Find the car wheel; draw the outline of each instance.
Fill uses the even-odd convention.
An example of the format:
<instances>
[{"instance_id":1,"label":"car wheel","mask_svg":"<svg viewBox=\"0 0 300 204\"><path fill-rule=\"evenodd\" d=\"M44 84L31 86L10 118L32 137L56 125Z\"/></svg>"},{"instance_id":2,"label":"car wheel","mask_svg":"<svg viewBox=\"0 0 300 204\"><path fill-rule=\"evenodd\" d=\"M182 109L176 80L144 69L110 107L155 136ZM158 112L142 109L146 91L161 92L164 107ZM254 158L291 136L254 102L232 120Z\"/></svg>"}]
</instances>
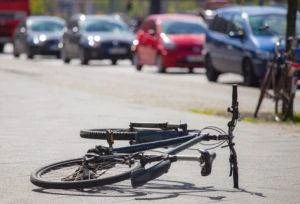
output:
<instances>
[{"instance_id":1,"label":"car wheel","mask_svg":"<svg viewBox=\"0 0 300 204\"><path fill-rule=\"evenodd\" d=\"M161 55L157 55L156 60L156 65L158 69L158 72L161 73L165 73L166 72L166 68L167 67L163 66L163 63Z\"/></svg>"},{"instance_id":2,"label":"car wheel","mask_svg":"<svg viewBox=\"0 0 300 204\"><path fill-rule=\"evenodd\" d=\"M67 51L63 48L61 51L61 57L64 63L70 63L70 57L69 59Z\"/></svg>"},{"instance_id":3,"label":"car wheel","mask_svg":"<svg viewBox=\"0 0 300 204\"><path fill-rule=\"evenodd\" d=\"M218 78L219 74L220 76L220 72L218 72L215 68L212 63L211 57L209 56L210 55L206 56L205 60L206 76L209 81L216 82Z\"/></svg>"},{"instance_id":4,"label":"car wheel","mask_svg":"<svg viewBox=\"0 0 300 204\"><path fill-rule=\"evenodd\" d=\"M112 59L111 62L112 65L116 65L117 63L117 59Z\"/></svg>"},{"instance_id":5,"label":"car wheel","mask_svg":"<svg viewBox=\"0 0 300 204\"><path fill-rule=\"evenodd\" d=\"M144 65L140 64L138 54L134 54L133 57L133 64L135 67L137 71L141 71L142 70L142 66Z\"/></svg>"},{"instance_id":6,"label":"car wheel","mask_svg":"<svg viewBox=\"0 0 300 204\"><path fill-rule=\"evenodd\" d=\"M58 53L54 56L58 59L62 58L61 57L61 53Z\"/></svg>"},{"instance_id":7,"label":"car wheel","mask_svg":"<svg viewBox=\"0 0 300 204\"><path fill-rule=\"evenodd\" d=\"M30 49L31 48L27 48L26 52L27 58L28 59L33 59L34 57L34 55Z\"/></svg>"},{"instance_id":8,"label":"car wheel","mask_svg":"<svg viewBox=\"0 0 300 204\"><path fill-rule=\"evenodd\" d=\"M19 58L20 54L17 50L16 46L17 45L13 44L13 55L15 58Z\"/></svg>"},{"instance_id":9,"label":"car wheel","mask_svg":"<svg viewBox=\"0 0 300 204\"><path fill-rule=\"evenodd\" d=\"M4 44L1 43L0 46L0 53L3 53L4 49Z\"/></svg>"},{"instance_id":10,"label":"car wheel","mask_svg":"<svg viewBox=\"0 0 300 204\"><path fill-rule=\"evenodd\" d=\"M252 63L250 59L246 59L243 63L243 73L244 81L244 85L249 86L253 86L251 87L258 86L259 82L258 81L258 77L255 75Z\"/></svg>"},{"instance_id":11,"label":"car wheel","mask_svg":"<svg viewBox=\"0 0 300 204\"><path fill-rule=\"evenodd\" d=\"M79 54L80 61L82 65L87 65L89 60L87 54L86 50L83 48L81 48Z\"/></svg>"}]
</instances>

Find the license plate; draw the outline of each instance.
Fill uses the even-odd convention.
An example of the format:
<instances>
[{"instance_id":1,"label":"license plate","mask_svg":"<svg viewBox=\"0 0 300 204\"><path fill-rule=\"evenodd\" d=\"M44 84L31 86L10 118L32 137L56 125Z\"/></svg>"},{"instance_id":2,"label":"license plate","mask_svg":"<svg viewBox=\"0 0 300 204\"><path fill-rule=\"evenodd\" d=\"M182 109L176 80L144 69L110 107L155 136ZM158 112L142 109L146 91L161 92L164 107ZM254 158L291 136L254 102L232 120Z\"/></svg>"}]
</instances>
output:
<instances>
[{"instance_id":1,"label":"license plate","mask_svg":"<svg viewBox=\"0 0 300 204\"><path fill-rule=\"evenodd\" d=\"M190 56L187 56L187 61L190 62L199 62L203 61L203 56L201 55L194 55Z\"/></svg>"},{"instance_id":2,"label":"license plate","mask_svg":"<svg viewBox=\"0 0 300 204\"><path fill-rule=\"evenodd\" d=\"M110 50L109 48L109 53L112 54L126 54L127 50L126 48L111 48Z\"/></svg>"}]
</instances>

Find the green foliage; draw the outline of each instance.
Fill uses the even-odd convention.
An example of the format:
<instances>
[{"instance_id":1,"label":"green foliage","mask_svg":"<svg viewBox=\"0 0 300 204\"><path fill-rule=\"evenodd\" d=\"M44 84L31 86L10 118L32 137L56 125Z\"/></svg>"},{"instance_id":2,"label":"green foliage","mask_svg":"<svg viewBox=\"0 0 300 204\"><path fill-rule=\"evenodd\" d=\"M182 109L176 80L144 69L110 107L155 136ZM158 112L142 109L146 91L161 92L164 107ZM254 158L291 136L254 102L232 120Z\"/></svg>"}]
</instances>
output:
<instances>
[{"instance_id":1,"label":"green foliage","mask_svg":"<svg viewBox=\"0 0 300 204\"><path fill-rule=\"evenodd\" d=\"M279 122L276 122L274 117L274 113L260 113L259 118L254 118L252 112L241 112L241 120L245 122L256 123L274 122L278 123ZM227 117L230 115L227 112L213 109L207 109L191 108L193 109L189 109L189 111L196 114L209 115L213 115L225 117ZM289 120L282 122L280 122L280 124L291 124L300 125L300 112L294 115L294 120Z\"/></svg>"},{"instance_id":2,"label":"green foliage","mask_svg":"<svg viewBox=\"0 0 300 204\"><path fill-rule=\"evenodd\" d=\"M46 9L46 4L45 0L30 0L30 10L32 15L37 15L45 13Z\"/></svg>"}]
</instances>

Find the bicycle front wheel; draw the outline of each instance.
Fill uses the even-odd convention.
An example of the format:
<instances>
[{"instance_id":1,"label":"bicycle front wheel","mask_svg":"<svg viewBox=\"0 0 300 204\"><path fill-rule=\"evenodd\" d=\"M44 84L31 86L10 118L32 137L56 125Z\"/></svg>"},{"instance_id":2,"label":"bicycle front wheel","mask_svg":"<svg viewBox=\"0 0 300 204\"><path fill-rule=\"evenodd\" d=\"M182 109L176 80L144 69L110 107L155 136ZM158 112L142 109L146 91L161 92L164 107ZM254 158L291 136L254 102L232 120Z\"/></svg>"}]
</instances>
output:
<instances>
[{"instance_id":1,"label":"bicycle front wheel","mask_svg":"<svg viewBox=\"0 0 300 204\"><path fill-rule=\"evenodd\" d=\"M137 133L136 131L130 131L129 129L125 129L119 128L121 129L117 129L111 128L113 129L88 129L82 130L80 131L80 135L82 138L97 139L107 139L108 136L111 135L113 136L115 140L134 140Z\"/></svg>"},{"instance_id":2,"label":"bicycle front wheel","mask_svg":"<svg viewBox=\"0 0 300 204\"><path fill-rule=\"evenodd\" d=\"M137 164L133 164L130 166L124 163L121 159L117 157L105 162L99 163L95 169L91 172L79 172L82 167L82 158L73 159L59 162L48 165L38 169L31 174L30 180L34 185L45 188L62 189L74 189L91 188L91 187L107 185L123 181L130 178L132 168L136 168Z\"/></svg>"}]
</instances>

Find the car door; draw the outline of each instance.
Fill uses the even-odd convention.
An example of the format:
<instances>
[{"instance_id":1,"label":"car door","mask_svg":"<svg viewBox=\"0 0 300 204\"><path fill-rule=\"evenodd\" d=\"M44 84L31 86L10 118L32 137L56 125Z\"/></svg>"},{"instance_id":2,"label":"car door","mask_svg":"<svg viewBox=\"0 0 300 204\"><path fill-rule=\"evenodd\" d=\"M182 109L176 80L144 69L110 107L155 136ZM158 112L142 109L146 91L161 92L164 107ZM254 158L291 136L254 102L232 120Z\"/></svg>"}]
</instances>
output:
<instances>
[{"instance_id":1,"label":"car door","mask_svg":"<svg viewBox=\"0 0 300 204\"><path fill-rule=\"evenodd\" d=\"M146 32L145 37L146 35L146 52L147 60L148 64L154 64L156 63L157 51L157 42L158 38L157 27L155 22L154 20L149 22L149 28Z\"/></svg>"},{"instance_id":2,"label":"car door","mask_svg":"<svg viewBox=\"0 0 300 204\"><path fill-rule=\"evenodd\" d=\"M69 56L73 58L76 57L78 57L79 45L80 33L77 19L72 19L68 24L68 28L64 35L64 45Z\"/></svg>"},{"instance_id":3,"label":"car door","mask_svg":"<svg viewBox=\"0 0 300 204\"><path fill-rule=\"evenodd\" d=\"M227 52L227 42L229 37L228 36L228 23L231 17L230 13L219 13L214 19L210 27L210 30L207 42L209 42L207 44L210 56L213 64L216 69L222 72L227 72L228 70L229 62L228 57L231 57L230 56Z\"/></svg>"},{"instance_id":4,"label":"car door","mask_svg":"<svg viewBox=\"0 0 300 204\"><path fill-rule=\"evenodd\" d=\"M141 64L155 64L156 54L155 45L156 39L157 41L156 32L156 26L154 20L150 19L149 19L145 21L141 27L141 29L137 34L139 42L138 52L139 58Z\"/></svg>"},{"instance_id":5,"label":"car door","mask_svg":"<svg viewBox=\"0 0 300 204\"><path fill-rule=\"evenodd\" d=\"M14 37L14 45L18 51L19 52L25 52L26 46L26 34L27 32L26 21L22 21L24 22L21 22L19 26L17 27Z\"/></svg>"},{"instance_id":6,"label":"car door","mask_svg":"<svg viewBox=\"0 0 300 204\"><path fill-rule=\"evenodd\" d=\"M228 54L228 71L230 72L237 73L241 74L242 72L242 68L241 70L243 57L244 49L244 43L246 42L245 23L244 19L242 18L241 14L238 13L233 15L228 27L229 29L229 37L227 45L227 49L226 53Z\"/></svg>"}]
</instances>

